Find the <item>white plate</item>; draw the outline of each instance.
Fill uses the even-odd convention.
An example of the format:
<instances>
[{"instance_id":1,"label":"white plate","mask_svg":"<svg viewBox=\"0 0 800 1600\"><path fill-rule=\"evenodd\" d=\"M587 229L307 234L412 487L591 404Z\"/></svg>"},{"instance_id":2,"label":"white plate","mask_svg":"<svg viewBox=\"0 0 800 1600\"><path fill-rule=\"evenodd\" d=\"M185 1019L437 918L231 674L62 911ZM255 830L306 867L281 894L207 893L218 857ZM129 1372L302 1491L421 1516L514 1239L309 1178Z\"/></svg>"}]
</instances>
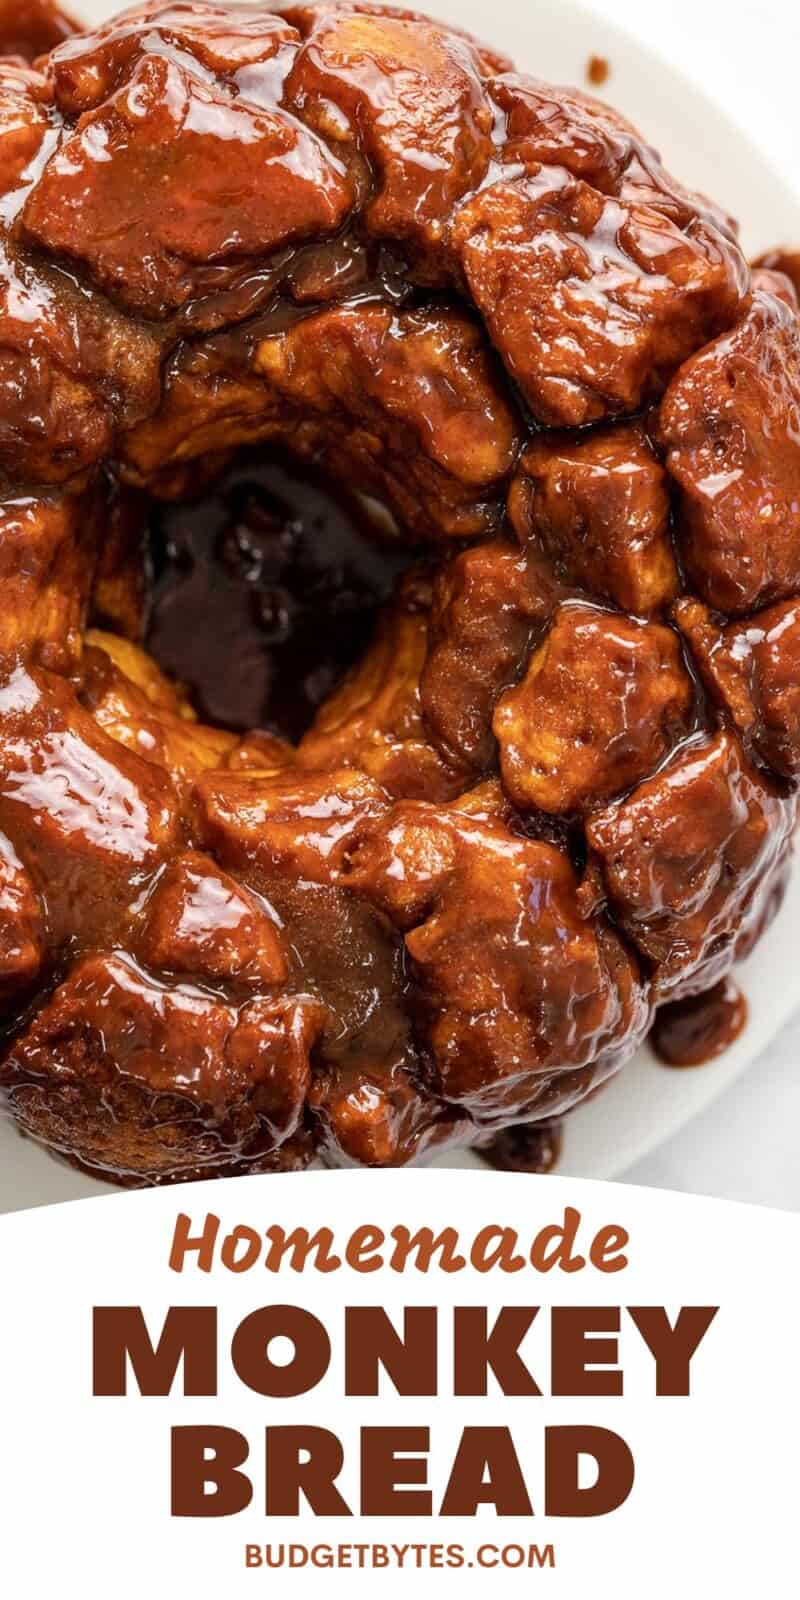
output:
<instances>
[{"instance_id":1,"label":"white plate","mask_svg":"<svg viewBox=\"0 0 800 1600\"><path fill-rule=\"evenodd\" d=\"M612 69L606 95L661 148L669 167L688 184L710 194L743 220L745 245L751 254L784 241L800 241L800 200L751 143L746 131L679 73L645 49L631 36L566 0L495 0L489 8L480 0L421 0L420 8L464 26L509 52L519 65L546 79L584 86L587 57L596 52L610 59ZM800 876L795 877L777 922L738 975L750 1006L750 1021L742 1037L722 1059L698 1070L679 1072L660 1067L645 1048L601 1095L568 1118L561 1172L595 1178L613 1178L675 1132L716 1097L757 1057L791 1014L799 999L795 953L800 943ZM0 1122L0 1211L108 1192L110 1187L72 1172ZM80 10L87 20L98 21L120 9L106 0L83 0ZM481 1165L472 1157L460 1155L441 1160L440 1165ZM751 116L756 115L752 94L742 98Z\"/></svg>"}]
</instances>

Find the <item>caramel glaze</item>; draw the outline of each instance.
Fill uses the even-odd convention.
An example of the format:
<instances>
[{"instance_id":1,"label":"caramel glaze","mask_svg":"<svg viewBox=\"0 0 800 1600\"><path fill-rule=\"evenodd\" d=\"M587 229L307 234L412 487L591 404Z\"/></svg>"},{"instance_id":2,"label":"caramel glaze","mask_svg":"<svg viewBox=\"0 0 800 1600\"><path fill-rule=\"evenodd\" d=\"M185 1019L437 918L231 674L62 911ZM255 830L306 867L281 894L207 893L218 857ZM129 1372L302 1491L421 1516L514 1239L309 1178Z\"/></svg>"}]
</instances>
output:
<instances>
[{"instance_id":1,"label":"caramel glaze","mask_svg":"<svg viewBox=\"0 0 800 1600\"><path fill-rule=\"evenodd\" d=\"M586 73L587 81L594 87L602 86L608 79L610 72L610 64L607 58L593 54L589 59L586 66Z\"/></svg>"},{"instance_id":2,"label":"caramel glaze","mask_svg":"<svg viewBox=\"0 0 800 1600\"><path fill-rule=\"evenodd\" d=\"M720 980L770 919L796 819L800 719L795 688L800 582L800 328L792 283L774 264L749 271L729 217L673 180L651 148L607 106L520 74L493 50L429 20L348 3L244 7L146 4L94 33L69 38L34 68L0 64L0 1004L6 1030L0 1084L20 1127L70 1159L130 1183L301 1167L313 1157L388 1166L562 1116L615 1072L648 1031L655 1008ZM379 506L390 539L376 546L354 504ZM539 1135L517 1133L503 1145L511 1162Z\"/></svg>"},{"instance_id":3,"label":"caramel glaze","mask_svg":"<svg viewBox=\"0 0 800 1600\"><path fill-rule=\"evenodd\" d=\"M800 250L794 249L778 249L767 252L757 259L754 265L757 270L779 275L788 280L796 295L800 295Z\"/></svg>"},{"instance_id":4,"label":"caramel glaze","mask_svg":"<svg viewBox=\"0 0 800 1600\"><path fill-rule=\"evenodd\" d=\"M0 0L0 56L18 56L28 61L34 60L77 32L77 25L54 0Z\"/></svg>"},{"instance_id":5,"label":"caramel glaze","mask_svg":"<svg viewBox=\"0 0 800 1600\"><path fill-rule=\"evenodd\" d=\"M708 991L665 1006L657 1012L649 1042L661 1062L673 1068L688 1068L703 1065L726 1051L741 1034L747 1022L748 1009L746 1000L737 987L729 978L725 978Z\"/></svg>"}]
</instances>

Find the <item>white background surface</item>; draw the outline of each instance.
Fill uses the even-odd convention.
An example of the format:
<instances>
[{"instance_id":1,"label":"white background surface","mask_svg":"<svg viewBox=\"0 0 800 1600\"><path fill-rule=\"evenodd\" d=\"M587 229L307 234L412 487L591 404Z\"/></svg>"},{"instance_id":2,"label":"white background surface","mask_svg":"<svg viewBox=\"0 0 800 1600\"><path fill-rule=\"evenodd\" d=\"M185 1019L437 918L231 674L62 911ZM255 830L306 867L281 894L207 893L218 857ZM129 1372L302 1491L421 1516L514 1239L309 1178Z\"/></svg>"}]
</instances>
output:
<instances>
[{"instance_id":1,"label":"white background surface","mask_svg":"<svg viewBox=\"0 0 800 1600\"><path fill-rule=\"evenodd\" d=\"M797 73L800 56L800 9L789 0L761 0L761 4L730 4L728 0L672 0L648 5L639 0L596 0L588 7L597 17L597 29L586 50L603 55L603 19L625 26L717 99L741 122L745 121L752 137L795 188L800 187L800 121L797 103ZM632 1181L800 1210L800 1016L711 1108L625 1175ZM613 60L606 92L613 101Z\"/></svg>"}]
</instances>

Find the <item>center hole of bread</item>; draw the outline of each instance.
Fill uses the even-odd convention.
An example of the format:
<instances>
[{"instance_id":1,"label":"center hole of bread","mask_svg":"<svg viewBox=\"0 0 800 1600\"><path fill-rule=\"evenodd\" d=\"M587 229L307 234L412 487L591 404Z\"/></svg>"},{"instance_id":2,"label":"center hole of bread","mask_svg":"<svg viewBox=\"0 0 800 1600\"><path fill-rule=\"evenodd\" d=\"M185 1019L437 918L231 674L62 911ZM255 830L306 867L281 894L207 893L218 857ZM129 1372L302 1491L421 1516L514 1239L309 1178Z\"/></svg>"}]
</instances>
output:
<instances>
[{"instance_id":1,"label":"center hole of bread","mask_svg":"<svg viewBox=\"0 0 800 1600\"><path fill-rule=\"evenodd\" d=\"M146 646L165 671L188 687L201 719L239 732L261 727L296 742L312 723L318 708L367 647L379 610L400 571L409 563L409 553L373 508L308 467L277 458L247 452L198 500L153 505L150 522L153 587Z\"/></svg>"}]
</instances>

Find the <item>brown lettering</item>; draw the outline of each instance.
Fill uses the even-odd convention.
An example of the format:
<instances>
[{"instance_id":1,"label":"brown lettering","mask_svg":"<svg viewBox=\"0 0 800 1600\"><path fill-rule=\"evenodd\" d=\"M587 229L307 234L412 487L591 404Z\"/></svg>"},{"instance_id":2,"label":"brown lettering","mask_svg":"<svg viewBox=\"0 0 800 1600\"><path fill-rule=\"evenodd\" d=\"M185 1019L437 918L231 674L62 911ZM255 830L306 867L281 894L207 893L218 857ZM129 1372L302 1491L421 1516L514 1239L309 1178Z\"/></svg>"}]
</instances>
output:
<instances>
[{"instance_id":1,"label":"brown lettering","mask_svg":"<svg viewBox=\"0 0 800 1600\"><path fill-rule=\"evenodd\" d=\"M291 1269L298 1273L304 1271L312 1254L317 1258L312 1262L316 1270L326 1273L339 1269L342 1265L341 1258L333 1253L334 1234L329 1228L321 1228L311 1237L306 1229L298 1228L287 1235L281 1227L273 1226L266 1230L265 1236L268 1246L265 1256L265 1269L277 1273L283 1265L284 1257L288 1256Z\"/></svg>"},{"instance_id":2,"label":"brown lettering","mask_svg":"<svg viewBox=\"0 0 800 1600\"><path fill-rule=\"evenodd\" d=\"M238 1377L253 1391L270 1398L288 1398L309 1392L321 1381L329 1367L331 1355L330 1339L322 1323L304 1308L287 1305L270 1305L259 1308L244 1319L234 1334L231 1347L231 1358ZM278 1337L289 1339L294 1347L293 1357L287 1364L279 1365L270 1360L269 1344Z\"/></svg>"},{"instance_id":3,"label":"brown lettering","mask_svg":"<svg viewBox=\"0 0 800 1600\"><path fill-rule=\"evenodd\" d=\"M153 1347L141 1307L95 1307L93 1313L93 1395L98 1396L123 1396L127 1394L127 1371L129 1362L142 1396L165 1396L171 1393L179 1364L183 1361L183 1393L188 1396L211 1396L217 1394L217 1313L215 1307L170 1307L158 1343Z\"/></svg>"},{"instance_id":4,"label":"brown lettering","mask_svg":"<svg viewBox=\"0 0 800 1600\"><path fill-rule=\"evenodd\" d=\"M623 1375L618 1366L618 1338L595 1337L602 1334L620 1334L620 1309L616 1307L554 1307L551 1314L551 1393L555 1396L594 1396L621 1395L623 1391Z\"/></svg>"},{"instance_id":5,"label":"brown lettering","mask_svg":"<svg viewBox=\"0 0 800 1600\"><path fill-rule=\"evenodd\" d=\"M519 1346L538 1314L538 1307L506 1306L500 1310L490 1332L488 1328L488 1313L486 1307L469 1306L454 1308L454 1393L458 1396L485 1396L488 1391L488 1373L491 1369L503 1393L512 1396L539 1396L541 1391L519 1354Z\"/></svg>"},{"instance_id":6,"label":"brown lettering","mask_svg":"<svg viewBox=\"0 0 800 1600\"><path fill-rule=\"evenodd\" d=\"M259 1259L263 1242L260 1234L246 1225L238 1225L224 1238L220 1252L220 1259L223 1266L233 1273L243 1272L251 1269Z\"/></svg>"},{"instance_id":7,"label":"brown lettering","mask_svg":"<svg viewBox=\"0 0 800 1600\"><path fill-rule=\"evenodd\" d=\"M430 1445L429 1429L425 1427L367 1428L361 1431L361 1514L367 1516L432 1515L432 1496L428 1489L401 1487L405 1485L427 1485L427 1455Z\"/></svg>"},{"instance_id":8,"label":"brown lettering","mask_svg":"<svg viewBox=\"0 0 800 1600\"><path fill-rule=\"evenodd\" d=\"M304 1496L314 1514L320 1516L351 1516L350 1510L336 1486L335 1481L343 1467L344 1457L341 1440L329 1430L311 1425L300 1425L267 1428L267 1473L266 1511L269 1516L298 1516L300 1508L300 1495Z\"/></svg>"},{"instance_id":9,"label":"brown lettering","mask_svg":"<svg viewBox=\"0 0 800 1600\"><path fill-rule=\"evenodd\" d=\"M443 1229L437 1236L428 1228L422 1228L412 1235L406 1227L398 1225L391 1230L391 1237L394 1241L394 1247L389 1262L390 1269L403 1273L413 1252L416 1256L415 1266L418 1271L425 1273L429 1271L435 1254L439 1256L438 1269L447 1273L460 1272L466 1265L466 1258L458 1252L459 1234L453 1227Z\"/></svg>"},{"instance_id":10,"label":"brown lettering","mask_svg":"<svg viewBox=\"0 0 800 1600\"><path fill-rule=\"evenodd\" d=\"M629 1307L628 1312L656 1362L656 1395L661 1396L688 1396L690 1392L690 1364L695 1353L717 1313L719 1307L682 1307L673 1328L664 1307Z\"/></svg>"},{"instance_id":11,"label":"brown lettering","mask_svg":"<svg viewBox=\"0 0 800 1600\"><path fill-rule=\"evenodd\" d=\"M590 1263L598 1270L607 1273L613 1273L626 1269L629 1263L627 1256L623 1253L630 1241L630 1236L623 1227L616 1225L609 1225L600 1229L591 1244L589 1254Z\"/></svg>"},{"instance_id":12,"label":"brown lettering","mask_svg":"<svg viewBox=\"0 0 800 1600\"><path fill-rule=\"evenodd\" d=\"M575 1518L606 1515L618 1508L628 1497L633 1486L635 1471L633 1457L627 1444L618 1434L604 1428L588 1426L566 1426L545 1429L546 1515ZM580 1487L580 1458L587 1455L594 1459L598 1475L593 1485Z\"/></svg>"},{"instance_id":13,"label":"brown lettering","mask_svg":"<svg viewBox=\"0 0 800 1600\"><path fill-rule=\"evenodd\" d=\"M398 1393L407 1396L436 1396L438 1375L437 1307L405 1307L404 1312L404 1329L402 1339L382 1307L346 1307L345 1316L345 1393L354 1396L375 1396L379 1394L379 1366L384 1368Z\"/></svg>"},{"instance_id":14,"label":"brown lettering","mask_svg":"<svg viewBox=\"0 0 800 1600\"><path fill-rule=\"evenodd\" d=\"M479 1273L485 1273L497 1267L508 1273L524 1270L525 1260L515 1249L518 1237L514 1230L493 1225L489 1225L479 1231L475 1238L470 1255L471 1264Z\"/></svg>"},{"instance_id":15,"label":"brown lettering","mask_svg":"<svg viewBox=\"0 0 800 1600\"><path fill-rule=\"evenodd\" d=\"M219 1517L235 1515L247 1508L252 1499L252 1486L248 1477L239 1470L248 1458L247 1439L238 1431L225 1427L173 1427L171 1437L171 1510L174 1517Z\"/></svg>"},{"instance_id":16,"label":"brown lettering","mask_svg":"<svg viewBox=\"0 0 800 1600\"><path fill-rule=\"evenodd\" d=\"M573 1253L578 1232L581 1222L581 1213L573 1207L566 1207L563 1224L553 1225L544 1228L537 1234L532 1246L530 1259L535 1271L548 1272L557 1266L562 1272L573 1273L586 1267L585 1257Z\"/></svg>"},{"instance_id":17,"label":"brown lettering","mask_svg":"<svg viewBox=\"0 0 800 1600\"><path fill-rule=\"evenodd\" d=\"M481 1504L494 1504L498 1516L532 1516L533 1511L520 1464L509 1429L498 1427L464 1428L441 1507L441 1516L473 1516Z\"/></svg>"},{"instance_id":18,"label":"brown lettering","mask_svg":"<svg viewBox=\"0 0 800 1600\"><path fill-rule=\"evenodd\" d=\"M201 1234L194 1236L190 1235L191 1219L188 1215L180 1213L176 1221L169 1261L169 1268L178 1273L182 1272L186 1255L191 1251L196 1251L198 1255L197 1265L201 1271L208 1273L212 1270L214 1250L220 1225L220 1218L212 1213L207 1214Z\"/></svg>"},{"instance_id":19,"label":"brown lettering","mask_svg":"<svg viewBox=\"0 0 800 1600\"><path fill-rule=\"evenodd\" d=\"M380 1228L366 1224L354 1230L347 1243L345 1251L346 1263L355 1270L364 1273L379 1270L383 1264L382 1258L379 1253L385 1241L385 1235Z\"/></svg>"}]
</instances>

